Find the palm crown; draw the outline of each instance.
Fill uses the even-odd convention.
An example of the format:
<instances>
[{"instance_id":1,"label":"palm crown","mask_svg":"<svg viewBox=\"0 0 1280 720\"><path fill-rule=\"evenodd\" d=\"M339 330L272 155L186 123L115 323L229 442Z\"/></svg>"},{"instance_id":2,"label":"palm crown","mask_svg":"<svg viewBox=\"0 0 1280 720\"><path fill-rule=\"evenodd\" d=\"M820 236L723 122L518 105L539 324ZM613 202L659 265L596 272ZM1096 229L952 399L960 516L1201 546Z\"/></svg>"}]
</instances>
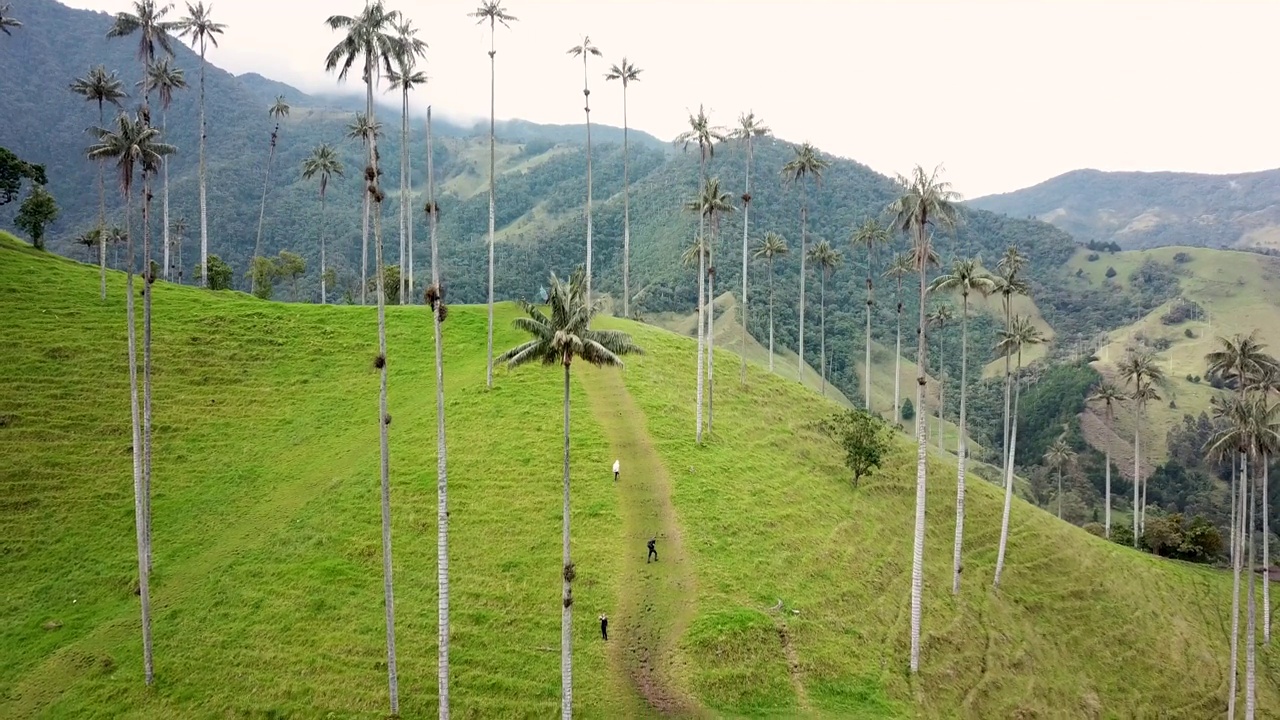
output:
<instances>
[{"instance_id":1,"label":"palm crown","mask_svg":"<svg viewBox=\"0 0 1280 720\"><path fill-rule=\"evenodd\" d=\"M509 28L509 23L518 21L518 18L508 13L501 6L501 0L486 0L474 11L468 16L478 18L477 24L489 23L492 30L498 23Z\"/></svg>"},{"instance_id":2,"label":"palm crown","mask_svg":"<svg viewBox=\"0 0 1280 720\"><path fill-rule=\"evenodd\" d=\"M887 212L892 218L892 227L912 237L915 244L931 245L930 228L952 229L959 223L957 204L961 199L961 195L953 190L950 183L940 179L940 167L927 174L921 166L916 166L910 177L898 176L897 180L901 195L887 207ZM916 266L929 259L930 249L917 249Z\"/></svg>"},{"instance_id":3,"label":"palm crown","mask_svg":"<svg viewBox=\"0 0 1280 720\"><path fill-rule=\"evenodd\" d=\"M211 6L206 7L202 0L193 4L187 3L188 15L176 23L180 38L189 38L193 46L200 45L202 54L208 44L218 47L218 36L224 32L227 25L213 22L210 16Z\"/></svg>"},{"instance_id":4,"label":"palm crown","mask_svg":"<svg viewBox=\"0 0 1280 720\"><path fill-rule=\"evenodd\" d=\"M822 273L829 276L841 262L842 258L840 253L834 249L828 241L822 240L810 248L809 253L809 259L816 264Z\"/></svg>"},{"instance_id":5,"label":"palm crown","mask_svg":"<svg viewBox=\"0 0 1280 720\"><path fill-rule=\"evenodd\" d=\"M322 143L313 150L311 155L303 163L303 178L308 180L318 175L320 179L320 193L324 194L330 177L334 175L344 176L344 168L334 147L327 143Z\"/></svg>"},{"instance_id":6,"label":"palm crown","mask_svg":"<svg viewBox=\"0 0 1280 720\"><path fill-rule=\"evenodd\" d=\"M677 136L673 143L681 146L687 150L690 145L696 144L699 148L701 154L704 159L714 157L714 149L715 143L725 141L725 129L711 124L703 106L700 106L697 115L690 114L688 120L690 128Z\"/></svg>"},{"instance_id":7,"label":"palm crown","mask_svg":"<svg viewBox=\"0 0 1280 720\"><path fill-rule=\"evenodd\" d=\"M163 109L167 110L172 102L174 89L184 89L188 87L183 70L174 66L169 58L162 58L148 65L146 77L137 84L142 87L148 92L153 91L157 92Z\"/></svg>"},{"instance_id":8,"label":"palm crown","mask_svg":"<svg viewBox=\"0 0 1280 720\"><path fill-rule=\"evenodd\" d=\"M1018 315L1014 317L1008 330L1000 330L997 351L1002 355L1011 355L1019 352L1027 346L1037 345L1043 342L1043 334L1027 316Z\"/></svg>"},{"instance_id":9,"label":"palm crown","mask_svg":"<svg viewBox=\"0 0 1280 720\"><path fill-rule=\"evenodd\" d=\"M738 125L731 131L730 136L736 139L745 140L751 138L766 136L772 132L770 128L764 125L762 120L756 117L753 111L749 111L740 115L738 121Z\"/></svg>"},{"instance_id":10,"label":"palm crown","mask_svg":"<svg viewBox=\"0 0 1280 720\"><path fill-rule=\"evenodd\" d=\"M280 118L287 117L290 113L290 107L281 94L275 100L268 110L269 117L279 120Z\"/></svg>"},{"instance_id":11,"label":"palm crown","mask_svg":"<svg viewBox=\"0 0 1280 720\"><path fill-rule=\"evenodd\" d=\"M639 75L644 71L631 64L624 56L620 64L613 65L608 72L604 76L606 80L621 80L624 89L633 81L639 81Z\"/></svg>"},{"instance_id":12,"label":"palm crown","mask_svg":"<svg viewBox=\"0 0 1280 720\"><path fill-rule=\"evenodd\" d=\"M769 231L764 236L754 252L754 257L769 260L773 260L778 257L787 254L788 248L785 240L782 236L775 232Z\"/></svg>"},{"instance_id":13,"label":"palm crown","mask_svg":"<svg viewBox=\"0 0 1280 720\"><path fill-rule=\"evenodd\" d=\"M798 182L809 176L820 183L823 171L829 167L829 162L821 157L815 147L810 142L806 142L795 148L795 157L784 165L782 172L788 182Z\"/></svg>"},{"instance_id":14,"label":"palm crown","mask_svg":"<svg viewBox=\"0 0 1280 720\"><path fill-rule=\"evenodd\" d=\"M338 78L344 80L357 58L364 58L367 72L391 74L403 51L402 41L394 31L401 18L399 11L387 10L382 0L370 0L362 12L356 16L335 15L328 18L325 23L333 30L347 30L347 35L326 55L325 66L326 71L338 70ZM365 81L372 82L373 78L365 77Z\"/></svg>"},{"instance_id":15,"label":"palm crown","mask_svg":"<svg viewBox=\"0 0 1280 720\"><path fill-rule=\"evenodd\" d=\"M1256 384L1280 370L1275 360L1265 352L1266 346L1258 341L1255 332L1246 336L1242 335L1218 339L1219 348L1206 355L1207 374L1218 376L1243 388Z\"/></svg>"},{"instance_id":16,"label":"palm crown","mask_svg":"<svg viewBox=\"0 0 1280 720\"><path fill-rule=\"evenodd\" d=\"M546 304L549 314L525 301L521 306L528 316L515 319L513 326L528 333L534 338L503 353L497 360L512 368L538 361L544 365L562 364L568 367L576 357L596 366L623 366L622 356L628 354L643 354L643 350L634 344L628 334L618 331L589 329L590 320L601 310L599 301L588 307L586 300L585 270L578 268L567 283L552 274Z\"/></svg>"},{"instance_id":17,"label":"palm crown","mask_svg":"<svg viewBox=\"0 0 1280 720\"><path fill-rule=\"evenodd\" d=\"M729 194L721 189L719 178L711 178L706 181L699 193L691 200L685 203L685 209L692 212L699 212L703 217L713 218L723 213L731 212L735 209L731 203Z\"/></svg>"},{"instance_id":18,"label":"palm crown","mask_svg":"<svg viewBox=\"0 0 1280 720\"><path fill-rule=\"evenodd\" d=\"M996 281L982 270L980 263L975 259L965 259L954 260L950 271L935 278L930 287L931 292L946 292L957 291L966 296L972 293L977 293L985 297L996 290Z\"/></svg>"},{"instance_id":19,"label":"palm crown","mask_svg":"<svg viewBox=\"0 0 1280 720\"><path fill-rule=\"evenodd\" d=\"M352 122L347 125L347 138L352 139L367 140L370 135L381 135L382 123L378 122L370 123L367 113L357 112Z\"/></svg>"},{"instance_id":20,"label":"palm crown","mask_svg":"<svg viewBox=\"0 0 1280 720\"><path fill-rule=\"evenodd\" d=\"M108 72L102 64L93 67L85 77L76 79L70 86L71 91L84 97L87 102L110 103L120 107L120 101L128 96L123 89L123 84L114 71Z\"/></svg>"},{"instance_id":21,"label":"palm crown","mask_svg":"<svg viewBox=\"0 0 1280 720\"><path fill-rule=\"evenodd\" d=\"M11 12L12 8L10 2L0 3L0 32L10 36L12 35L10 28L22 28L22 23L13 17Z\"/></svg>"},{"instance_id":22,"label":"palm crown","mask_svg":"<svg viewBox=\"0 0 1280 720\"><path fill-rule=\"evenodd\" d=\"M1113 417L1114 410L1114 406L1128 399L1127 395L1121 390L1113 384L1108 382L1103 382L1096 387L1094 391L1088 398L1088 402L1103 402L1108 418Z\"/></svg>"},{"instance_id":23,"label":"palm crown","mask_svg":"<svg viewBox=\"0 0 1280 720\"><path fill-rule=\"evenodd\" d=\"M160 131L148 125L140 116L121 113L116 119L115 125L110 128L97 128L93 131L99 140L87 150L89 159L115 159L119 170L121 186L127 194L132 187L134 169L141 169L144 173L157 171L163 157L175 152L175 148L160 141Z\"/></svg>"},{"instance_id":24,"label":"palm crown","mask_svg":"<svg viewBox=\"0 0 1280 720\"><path fill-rule=\"evenodd\" d=\"M114 22L107 35L108 38L126 37L136 32L139 33L138 59L150 64L155 58L157 45L171 57L173 53L170 32L181 29L181 22L163 20L173 6L170 2L159 6L154 0L133 0L134 12L120 12L115 15Z\"/></svg>"}]
</instances>

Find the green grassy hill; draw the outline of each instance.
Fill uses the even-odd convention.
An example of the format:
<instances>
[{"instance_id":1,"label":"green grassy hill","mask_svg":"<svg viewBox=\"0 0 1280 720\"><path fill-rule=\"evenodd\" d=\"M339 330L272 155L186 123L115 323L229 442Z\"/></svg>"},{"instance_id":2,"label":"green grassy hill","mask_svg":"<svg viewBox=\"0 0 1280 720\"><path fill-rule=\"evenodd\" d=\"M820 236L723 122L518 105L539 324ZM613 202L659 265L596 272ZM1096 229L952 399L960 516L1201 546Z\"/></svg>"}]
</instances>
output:
<instances>
[{"instance_id":1,"label":"green grassy hill","mask_svg":"<svg viewBox=\"0 0 1280 720\"><path fill-rule=\"evenodd\" d=\"M955 469L939 457L930 464L923 660L918 678L907 675L913 450L900 442L882 470L852 487L834 446L813 425L839 406L753 365L745 388L731 353L718 354L716 432L703 448L692 444L693 342L665 330L609 318L600 323L628 330L648 352L620 372L574 371L575 704L583 717L638 717L654 713L735 717L1208 717L1224 711L1230 577L1210 569L1170 562L1110 544L1016 500L1008 568L1000 594L990 592L1001 501L999 489L976 479L971 485L964 586L958 598L949 593ZM376 324L372 308L282 305L158 284L155 299L154 618L158 683L150 692L142 684L135 582L123 277L113 272L108 302L97 301L95 271L0 238L0 338L6 350L6 382L0 384L0 537L5 579L0 606L0 717L384 717L386 710L378 503ZM547 717L559 703L560 375L537 367L498 373L493 391L484 391L484 312L459 305L445 325L451 508L453 699L458 717ZM429 319L421 307L388 308L394 565L403 717L434 714L436 621L433 367ZM1280 663L1260 649L1259 700L1264 715L1280 706ZM504 304L496 340L502 348L520 341ZM660 563L643 564L644 538L657 534ZM612 617L609 644L599 641L596 614ZM614 486L607 469L615 456L623 459L623 481Z\"/></svg>"}]
</instances>

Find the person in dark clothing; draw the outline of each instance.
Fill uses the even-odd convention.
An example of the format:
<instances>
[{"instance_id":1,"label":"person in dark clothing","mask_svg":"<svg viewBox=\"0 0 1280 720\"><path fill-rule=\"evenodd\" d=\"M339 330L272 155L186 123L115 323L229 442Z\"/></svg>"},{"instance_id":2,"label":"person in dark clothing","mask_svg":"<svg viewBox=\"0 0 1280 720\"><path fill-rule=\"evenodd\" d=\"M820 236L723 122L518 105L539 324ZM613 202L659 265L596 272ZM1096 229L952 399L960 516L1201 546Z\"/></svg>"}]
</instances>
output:
<instances>
[{"instance_id":1,"label":"person in dark clothing","mask_svg":"<svg viewBox=\"0 0 1280 720\"><path fill-rule=\"evenodd\" d=\"M600 627L603 641L607 641L608 638L607 633L608 621L607 614L601 614L599 620L600 618Z\"/></svg>"},{"instance_id":2,"label":"person in dark clothing","mask_svg":"<svg viewBox=\"0 0 1280 720\"><path fill-rule=\"evenodd\" d=\"M655 548L656 538L652 538L647 542L648 554L646 562L654 561L655 562L659 559Z\"/></svg>"}]
</instances>

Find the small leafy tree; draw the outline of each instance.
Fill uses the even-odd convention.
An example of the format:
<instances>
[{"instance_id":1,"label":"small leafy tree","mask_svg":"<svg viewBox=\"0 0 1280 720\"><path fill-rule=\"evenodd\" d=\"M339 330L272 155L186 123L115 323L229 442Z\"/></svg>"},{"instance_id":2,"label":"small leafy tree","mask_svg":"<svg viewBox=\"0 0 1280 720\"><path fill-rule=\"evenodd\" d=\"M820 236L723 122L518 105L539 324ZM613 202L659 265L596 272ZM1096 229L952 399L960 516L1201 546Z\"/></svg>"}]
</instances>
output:
<instances>
[{"instance_id":1,"label":"small leafy tree","mask_svg":"<svg viewBox=\"0 0 1280 720\"><path fill-rule=\"evenodd\" d=\"M52 195L46 191L42 185L37 184L32 186L30 193L21 205L18 213L14 220L15 225L29 235L37 249L44 250L44 238L46 227L56 219L60 211Z\"/></svg>"},{"instance_id":2,"label":"small leafy tree","mask_svg":"<svg viewBox=\"0 0 1280 720\"><path fill-rule=\"evenodd\" d=\"M280 251L276 260L276 270L279 277L288 278L291 284L291 297L293 301L297 302L297 279L306 273L306 263L304 258L298 254L285 250Z\"/></svg>"},{"instance_id":3,"label":"small leafy tree","mask_svg":"<svg viewBox=\"0 0 1280 720\"><path fill-rule=\"evenodd\" d=\"M217 255L209 255L207 270L208 287L213 290L231 290L233 274L232 268ZM202 269L197 265L194 272L198 272Z\"/></svg>"},{"instance_id":4,"label":"small leafy tree","mask_svg":"<svg viewBox=\"0 0 1280 720\"><path fill-rule=\"evenodd\" d=\"M890 431L887 425L880 419L862 411L848 410L828 418L823 424L824 431L838 443L845 453L845 464L853 472L853 482L856 487L863 475L879 467L881 461L890 448Z\"/></svg>"},{"instance_id":5,"label":"small leafy tree","mask_svg":"<svg viewBox=\"0 0 1280 720\"><path fill-rule=\"evenodd\" d=\"M278 277L279 268L274 258L256 256L252 258L250 271L246 275L251 279L252 294L261 299L267 300L271 298L274 290L274 280Z\"/></svg>"}]
</instances>

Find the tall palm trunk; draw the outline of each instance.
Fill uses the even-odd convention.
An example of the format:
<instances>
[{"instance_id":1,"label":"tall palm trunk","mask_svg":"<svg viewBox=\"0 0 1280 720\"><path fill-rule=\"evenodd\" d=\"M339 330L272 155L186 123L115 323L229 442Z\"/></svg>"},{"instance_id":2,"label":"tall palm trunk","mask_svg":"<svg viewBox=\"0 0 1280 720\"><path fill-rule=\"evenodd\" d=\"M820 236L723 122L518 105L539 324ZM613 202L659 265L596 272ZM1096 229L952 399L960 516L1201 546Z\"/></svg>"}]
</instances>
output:
<instances>
[{"instance_id":1,"label":"tall palm trunk","mask_svg":"<svg viewBox=\"0 0 1280 720\"><path fill-rule=\"evenodd\" d=\"M326 249L325 234L327 210L326 199L326 188L322 188L321 192L322 214L322 223L320 233L320 244L321 266L320 270L321 288L321 300L322 304L327 304L327 278Z\"/></svg>"},{"instance_id":2,"label":"tall palm trunk","mask_svg":"<svg viewBox=\"0 0 1280 720\"><path fill-rule=\"evenodd\" d=\"M1236 544L1235 539L1237 535L1238 497L1238 469L1237 458L1233 457L1231 461L1232 467L1231 490L1230 538L1229 547L1229 559L1231 563L1234 563L1236 555Z\"/></svg>"},{"instance_id":3,"label":"tall palm trunk","mask_svg":"<svg viewBox=\"0 0 1280 720\"><path fill-rule=\"evenodd\" d=\"M707 393L707 431L710 435L713 431L714 401L714 285L715 276L714 249L718 233L718 218L712 216L710 224L711 231L708 254L706 316L707 365L706 369Z\"/></svg>"},{"instance_id":4,"label":"tall palm trunk","mask_svg":"<svg viewBox=\"0 0 1280 720\"><path fill-rule=\"evenodd\" d=\"M106 301L106 241L105 218L105 178L104 161L99 161L98 168L99 209L98 220L98 241L100 272L100 299ZM100 96L98 100L99 110L99 127L105 127L104 106L104 101Z\"/></svg>"},{"instance_id":5,"label":"tall palm trunk","mask_svg":"<svg viewBox=\"0 0 1280 720\"><path fill-rule=\"evenodd\" d=\"M126 189L126 205L125 228L128 260L127 265L126 301L128 318L127 326L130 382L131 427L135 512L135 524L138 564L145 679L147 686L153 683L153 660L149 594L149 576L150 570L146 549L146 513L142 467L142 439L139 398L135 298L133 279L136 264L132 232L132 190Z\"/></svg>"},{"instance_id":6,"label":"tall palm trunk","mask_svg":"<svg viewBox=\"0 0 1280 720\"><path fill-rule=\"evenodd\" d=\"M631 318L629 306L630 297L629 282L629 257L630 253L629 230L629 128L627 116L627 86L625 81L623 87L624 121L624 246L623 273L623 313L626 318Z\"/></svg>"},{"instance_id":7,"label":"tall palm trunk","mask_svg":"<svg viewBox=\"0 0 1280 720\"><path fill-rule=\"evenodd\" d=\"M945 341L942 335L943 326L940 322L939 327L939 342L938 365L939 375L938 379L939 391L938 420L938 446L939 450L944 450L944 428L943 423L945 404L945 386L946 376L944 363L945 351Z\"/></svg>"},{"instance_id":8,"label":"tall palm trunk","mask_svg":"<svg viewBox=\"0 0 1280 720\"><path fill-rule=\"evenodd\" d=\"M587 73L587 59L589 55L584 46L583 56L584 64L584 110L586 117L586 159L587 181L586 216L587 233L586 238L587 245L586 266L586 298L587 306L591 308L592 298L593 256L593 245L592 232L593 228L592 209L592 155L589 92Z\"/></svg>"},{"instance_id":9,"label":"tall palm trunk","mask_svg":"<svg viewBox=\"0 0 1280 720\"><path fill-rule=\"evenodd\" d=\"M896 330L895 357L894 388L894 410L893 421L895 425L901 420L900 412L901 408L900 397L901 364L902 350L901 346L903 305L901 295L902 289L901 276L897 278Z\"/></svg>"},{"instance_id":10,"label":"tall palm trunk","mask_svg":"<svg viewBox=\"0 0 1280 720\"><path fill-rule=\"evenodd\" d=\"M570 358L566 355L564 362L564 438L563 501L562 530L562 624L561 630L562 720L572 720L572 640L571 627L573 598L571 584L574 573L570 549Z\"/></svg>"},{"instance_id":11,"label":"tall palm trunk","mask_svg":"<svg viewBox=\"0 0 1280 720\"><path fill-rule=\"evenodd\" d=\"M269 178L278 136L279 124L278 120L271 136L268 161L264 175L264 185L262 195L259 220L255 245L254 258L261 256L261 247L262 233L265 216L265 205L269 187ZM257 274L256 269L251 268L251 292L256 292Z\"/></svg>"},{"instance_id":12,"label":"tall palm trunk","mask_svg":"<svg viewBox=\"0 0 1280 720\"><path fill-rule=\"evenodd\" d=\"M769 263L769 371L774 373L774 260L770 256Z\"/></svg>"},{"instance_id":13,"label":"tall palm trunk","mask_svg":"<svg viewBox=\"0 0 1280 720\"><path fill-rule=\"evenodd\" d=\"M871 409L871 316L873 307L872 288L872 265L870 259L868 266L866 308L864 346L865 355L864 362L865 408L869 414Z\"/></svg>"},{"instance_id":14,"label":"tall palm trunk","mask_svg":"<svg viewBox=\"0 0 1280 720\"><path fill-rule=\"evenodd\" d=\"M370 133L368 162L373 171L368 182L367 195L372 195L378 317L379 354L381 358L379 407L381 498L384 591L388 660L388 673L391 713L398 714L398 681L396 661L390 503L387 392L387 382L385 302L385 274L383 270L383 253L381 211L381 192L378 186L378 154L376 133ZM371 128L374 124L372 63L366 62L367 98L368 118Z\"/></svg>"},{"instance_id":15,"label":"tall palm trunk","mask_svg":"<svg viewBox=\"0 0 1280 720\"><path fill-rule=\"evenodd\" d=\"M1014 471L1012 459L1016 451L1017 429L1017 418L1020 395L1020 382L1018 376L1014 375L1012 381L1014 388L1011 420L1010 424L1008 461L1005 468L1005 495L1001 527L1001 536L998 548L997 562L994 577L993 588L998 589L1004 565L1007 545L1011 506L1014 484ZM1021 368L1021 349L1019 347L1017 360L1019 375Z\"/></svg>"},{"instance_id":16,"label":"tall palm trunk","mask_svg":"<svg viewBox=\"0 0 1280 720\"><path fill-rule=\"evenodd\" d=\"M822 394L825 398L826 392L826 364L825 341L825 287L826 275L825 271L820 269L820 333L821 369L822 383L821 381Z\"/></svg>"},{"instance_id":17,"label":"tall palm trunk","mask_svg":"<svg viewBox=\"0 0 1280 720\"><path fill-rule=\"evenodd\" d=\"M807 197L807 190L802 182L801 187L802 197L801 216L802 226L800 262L800 294L799 317L798 354L798 377L803 383L804 351L805 301L807 238L807 220L808 216Z\"/></svg>"},{"instance_id":18,"label":"tall palm trunk","mask_svg":"<svg viewBox=\"0 0 1280 720\"><path fill-rule=\"evenodd\" d=\"M162 160L162 211L163 231L162 235L163 243L162 257L163 267L163 276L166 281L170 281L170 247L171 243L170 232L169 193L168 159L166 155ZM162 112L162 134L167 139L167 109Z\"/></svg>"},{"instance_id":19,"label":"tall palm trunk","mask_svg":"<svg viewBox=\"0 0 1280 720\"><path fill-rule=\"evenodd\" d=\"M488 227L488 319L487 342L487 363L486 386L491 389L493 385L493 353L495 249L496 197L495 112L496 78L495 19L491 17L491 48L489 55L491 62L491 104L489 146L489 204ZM588 268L588 279L591 274ZM588 224L590 214L588 208ZM590 258L590 248L587 256Z\"/></svg>"},{"instance_id":20,"label":"tall palm trunk","mask_svg":"<svg viewBox=\"0 0 1280 720\"><path fill-rule=\"evenodd\" d=\"M1238 504L1233 510L1233 516L1239 517L1238 532L1233 532L1231 540L1233 559L1232 613L1231 622L1228 709L1228 718L1234 718L1237 690L1240 585L1242 564L1244 531L1243 526L1248 485L1247 459L1243 452L1239 454L1240 469L1240 481L1238 489Z\"/></svg>"},{"instance_id":21,"label":"tall palm trunk","mask_svg":"<svg viewBox=\"0 0 1280 720\"><path fill-rule=\"evenodd\" d=\"M408 302L412 280L407 263L407 225L410 203L408 196L408 125L407 121L408 103L408 91L406 87L402 92L402 122L401 153L400 202L399 206L400 240L398 261L400 266L399 304L404 305Z\"/></svg>"},{"instance_id":22,"label":"tall palm trunk","mask_svg":"<svg viewBox=\"0 0 1280 720\"><path fill-rule=\"evenodd\" d=\"M1002 444L1002 470L1007 476L1010 472L1013 462L1013 457L1010 449L1011 431L1011 404L1013 392L1013 379L1011 373L1011 355L1006 352L1004 360L1004 410ZM1005 319L1005 333L1009 332L1011 328L1012 316L1012 295L1005 293L1003 300Z\"/></svg>"},{"instance_id":23,"label":"tall palm trunk","mask_svg":"<svg viewBox=\"0 0 1280 720\"><path fill-rule=\"evenodd\" d=\"M1246 676L1245 699L1245 720L1254 720L1256 701L1256 588L1254 516L1257 490L1256 481L1247 494L1248 510L1244 533L1247 540L1247 554L1246 558L1248 574L1246 640Z\"/></svg>"},{"instance_id":24,"label":"tall palm trunk","mask_svg":"<svg viewBox=\"0 0 1280 720\"><path fill-rule=\"evenodd\" d=\"M1134 548L1139 547L1140 527L1140 519L1142 512L1140 494L1141 482L1140 469L1140 432L1143 404L1139 401L1135 409L1134 446L1134 485L1133 518Z\"/></svg>"},{"instance_id":25,"label":"tall palm trunk","mask_svg":"<svg viewBox=\"0 0 1280 720\"><path fill-rule=\"evenodd\" d=\"M360 301L361 305L367 304L367 297L368 277L367 273L368 257L368 244L370 225L371 203L369 192L365 192L363 200L362 229L362 248ZM364 141L366 157L369 157L368 139Z\"/></svg>"},{"instance_id":26,"label":"tall palm trunk","mask_svg":"<svg viewBox=\"0 0 1280 720\"><path fill-rule=\"evenodd\" d=\"M743 214L742 273L741 319L742 327L741 352L741 383L746 384L747 362L746 356L747 352L748 300L748 271L749 213L751 197L750 192L750 182L753 157L753 146L751 134L747 132L747 161L745 187L743 198ZM770 347L770 363L772 369L772 347Z\"/></svg>"},{"instance_id":27,"label":"tall palm trunk","mask_svg":"<svg viewBox=\"0 0 1280 720\"><path fill-rule=\"evenodd\" d=\"M1263 644L1269 646L1270 640L1271 618L1271 611L1269 585L1270 564L1269 543L1269 521L1268 517L1269 505L1268 487L1269 473L1269 457L1264 452L1262 462L1263 474L1261 498L1264 582L1262 582L1263 602Z\"/></svg>"},{"instance_id":28,"label":"tall palm trunk","mask_svg":"<svg viewBox=\"0 0 1280 720\"><path fill-rule=\"evenodd\" d=\"M155 279L152 267L150 217L151 189L150 173L144 169L142 173L143 187L143 280L143 434L142 438L143 464L142 474L145 521L144 530L145 556L148 572L153 568L152 555L152 505L151 501L152 449L151 351L152 297L152 287Z\"/></svg>"},{"instance_id":29,"label":"tall palm trunk","mask_svg":"<svg viewBox=\"0 0 1280 720\"><path fill-rule=\"evenodd\" d=\"M703 422L704 364L704 347L705 277L706 267L704 249L700 246L704 239L701 235L698 240L699 246L697 250L699 258L698 279L697 322L697 371L696 394L696 444L702 444Z\"/></svg>"},{"instance_id":30,"label":"tall palm trunk","mask_svg":"<svg viewBox=\"0 0 1280 720\"><path fill-rule=\"evenodd\" d=\"M1111 461L1110 444L1108 441L1105 456L1106 467L1105 470L1105 537L1110 540L1111 526Z\"/></svg>"},{"instance_id":31,"label":"tall palm trunk","mask_svg":"<svg viewBox=\"0 0 1280 720\"><path fill-rule=\"evenodd\" d=\"M1060 521L1062 517L1062 470L1060 464L1057 468L1057 517Z\"/></svg>"},{"instance_id":32,"label":"tall palm trunk","mask_svg":"<svg viewBox=\"0 0 1280 720\"><path fill-rule=\"evenodd\" d=\"M966 474L967 458L966 411L967 389L967 352L968 300L969 294L966 286L962 293L962 357L959 418L959 431L957 441L958 462L956 516L953 558L953 594L958 594L960 587L960 578L962 570L961 557L963 534Z\"/></svg>"},{"instance_id":33,"label":"tall palm trunk","mask_svg":"<svg viewBox=\"0 0 1280 720\"><path fill-rule=\"evenodd\" d=\"M205 98L205 72L206 68L205 57L205 41L201 39L200 102L199 183L201 242L200 264L201 270L201 286L208 288L208 275L207 270L208 256L207 186L205 151L206 141Z\"/></svg>"},{"instance_id":34,"label":"tall palm trunk","mask_svg":"<svg viewBox=\"0 0 1280 720\"><path fill-rule=\"evenodd\" d=\"M437 567L438 593L438 674L439 718L445 720L449 719L449 650L450 628L449 611L448 488L441 320L439 309L441 302L437 234L437 215L435 206L432 150L431 107L427 108L427 184L432 283L436 291L436 301L431 309L433 318L436 384L437 440L437 490L438 496L437 519L438 530Z\"/></svg>"},{"instance_id":35,"label":"tall palm trunk","mask_svg":"<svg viewBox=\"0 0 1280 720\"><path fill-rule=\"evenodd\" d=\"M917 241L920 249L919 284L919 312L917 332L917 363L918 367L916 397L917 414L915 431L917 446L916 469L916 497L911 586L911 641L910 670L912 674L918 673L920 656L921 608L923 584L923 563L927 469L926 465L927 443L927 415L923 405L926 386L926 336L925 332L926 266L925 260L928 256L924 243L924 231L922 222Z\"/></svg>"}]
</instances>

